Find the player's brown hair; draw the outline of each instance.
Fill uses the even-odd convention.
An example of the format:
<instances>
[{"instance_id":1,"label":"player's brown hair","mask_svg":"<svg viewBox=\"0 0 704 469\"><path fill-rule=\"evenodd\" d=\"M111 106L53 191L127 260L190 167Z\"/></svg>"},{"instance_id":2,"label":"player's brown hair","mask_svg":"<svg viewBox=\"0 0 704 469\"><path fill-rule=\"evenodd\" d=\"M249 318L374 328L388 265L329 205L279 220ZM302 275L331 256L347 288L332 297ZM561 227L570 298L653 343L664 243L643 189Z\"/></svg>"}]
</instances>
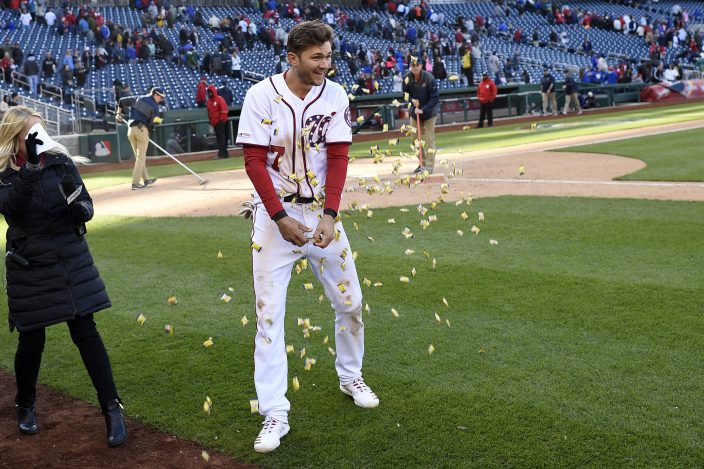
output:
<instances>
[{"instance_id":1,"label":"player's brown hair","mask_svg":"<svg viewBox=\"0 0 704 469\"><path fill-rule=\"evenodd\" d=\"M313 45L321 45L327 42L332 42L333 36L333 31L331 27L325 23L319 20L303 21L292 28L288 35L287 52L295 54L299 56L304 50Z\"/></svg>"}]
</instances>

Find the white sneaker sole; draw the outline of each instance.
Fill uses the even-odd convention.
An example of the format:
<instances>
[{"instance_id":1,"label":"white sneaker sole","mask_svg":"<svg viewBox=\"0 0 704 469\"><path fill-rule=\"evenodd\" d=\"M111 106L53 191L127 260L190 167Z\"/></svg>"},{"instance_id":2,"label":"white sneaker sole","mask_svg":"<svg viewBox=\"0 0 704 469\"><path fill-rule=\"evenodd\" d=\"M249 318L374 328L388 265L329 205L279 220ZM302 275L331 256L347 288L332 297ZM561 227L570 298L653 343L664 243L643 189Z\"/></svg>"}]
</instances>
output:
<instances>
[{"instance_id":1,"label":"white sneaker sole","mask_svg":"<svg viewBox=\"0 0 704 469\"><path fill-rule=\"evenodd\" d=\"M371 403L371 405L364 405L356 400L352 394L348 391L341 385L340 386L340 390L345 394L353 398L354 403L358 406L364 408L374 408L378 406L379 405L379 401L378 399L374 402Z\"/></svg>"},{"instance_id":2,"label":"white sneaker sole","mask_svg":"<svg viewBox=\"0 0 704 469\"><path fill-rule=\"evenodd\" d=\"M267 453L273 451L279 447L281 438L282 438L287 435L290 430L290 426L282 435L281 434L278 441L277 441L275 446L271 447L264 447L260 446L258 447L255 443L254 448L255 452L262 453Z\"/></svg>"}]
</instances>

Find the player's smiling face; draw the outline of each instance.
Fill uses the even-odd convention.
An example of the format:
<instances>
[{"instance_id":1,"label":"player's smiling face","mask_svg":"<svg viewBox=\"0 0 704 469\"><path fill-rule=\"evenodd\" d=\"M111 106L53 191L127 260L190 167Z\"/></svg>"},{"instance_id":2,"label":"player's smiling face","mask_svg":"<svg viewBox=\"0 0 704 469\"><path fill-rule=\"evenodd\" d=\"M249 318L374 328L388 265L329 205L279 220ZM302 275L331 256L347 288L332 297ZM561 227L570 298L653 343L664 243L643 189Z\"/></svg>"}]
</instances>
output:
<instances>
[{"instance_id":1,"label":"player's smiling face","mask_svg":"<svg viewBox=\"0 0 704 469\"><path fill-rule=\"evenodd\" d=\"M292 68L298 79L305 87L320 86L322 83L331 65L332 51L330 42L326 42L320 45L315 45L311 46L305 50L298 56L294 54L289 54L289 60L292 64Z\"/></svg>"}]
</instances>

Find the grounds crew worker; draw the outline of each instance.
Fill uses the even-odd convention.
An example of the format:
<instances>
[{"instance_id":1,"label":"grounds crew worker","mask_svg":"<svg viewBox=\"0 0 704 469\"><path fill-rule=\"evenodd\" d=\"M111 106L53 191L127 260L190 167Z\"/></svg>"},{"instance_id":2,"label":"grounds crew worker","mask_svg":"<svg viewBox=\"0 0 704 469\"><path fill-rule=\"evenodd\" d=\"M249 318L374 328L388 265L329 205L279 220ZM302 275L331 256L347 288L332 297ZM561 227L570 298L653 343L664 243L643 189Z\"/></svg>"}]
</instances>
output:
<instances>
[{"instance_id":1,"label":"grounds crew worker","mask_svg":"<svg viewBox=\"0 0 704 469\"><path fill-rule=\"evenodd\" d=\"M127 135L135 156L135 163L132 176L132 190L144 189L155 182L157 178L149 178L146 166L146 153L150 139L149 134L155 124L160 124L163 120L159 115L158 105L164 101L165 97L164 89L154 86L147 95L136 97L128 97L120 99L116 118L118 122L123 122L122 109L130 106L130 116L127 122L129 127ZM143 179L143 184L139 182Z\"/></svg>"}]
</instances>

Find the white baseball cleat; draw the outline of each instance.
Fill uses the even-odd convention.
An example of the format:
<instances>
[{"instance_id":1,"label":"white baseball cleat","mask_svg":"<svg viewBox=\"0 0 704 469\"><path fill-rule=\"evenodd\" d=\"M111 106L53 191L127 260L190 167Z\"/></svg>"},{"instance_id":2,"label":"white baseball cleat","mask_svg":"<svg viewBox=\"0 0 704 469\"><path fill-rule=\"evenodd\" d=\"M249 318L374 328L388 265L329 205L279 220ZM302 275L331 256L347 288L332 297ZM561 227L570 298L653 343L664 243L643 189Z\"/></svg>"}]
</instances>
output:
<instances>
[{"instance_id":1,"label":"white baseball cleat","mask_svg":"<svg viewBox=\"0 0 704 469\"><path fill-rule=\"evenodd\" d=\"M361 376L351 383L346 385L340 385L340 390L353 398L356 405L365 408L373 408L379 406L379 400L375 393L365 383Z\"/></svg>"},{"instance_id":2,"label":"white baseball cleat","mask_svg":"<svg viewBox=\"0 0 704 469\"><path fill-rule=\"evenodd\" d=\"M263 422L263 427L254 443L254 451L261 453L265 453L270 452L277 448L280 444L280 439L288 433L290 429L289 425L278 420L268 415Z\"/></svg>"}]
</instances>

